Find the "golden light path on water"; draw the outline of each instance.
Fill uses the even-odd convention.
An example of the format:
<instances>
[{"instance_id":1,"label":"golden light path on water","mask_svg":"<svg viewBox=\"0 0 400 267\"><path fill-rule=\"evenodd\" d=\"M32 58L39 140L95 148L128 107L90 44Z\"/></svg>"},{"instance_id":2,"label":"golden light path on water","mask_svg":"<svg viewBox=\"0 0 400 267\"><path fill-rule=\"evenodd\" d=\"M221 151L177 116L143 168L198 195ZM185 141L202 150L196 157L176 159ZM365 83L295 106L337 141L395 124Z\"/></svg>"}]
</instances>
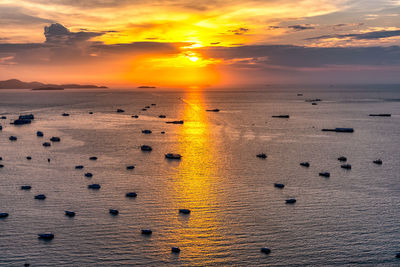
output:
<instances>
[{"instance_id":1,"label":"golden light path on water","mask_svg":"<svg viewBox=\"0 0 400 267\"><path fill-rule=\"evenodd\" d=\"M188 208L193 212L188 216L180 215L176 223L180 226L172 234L171 238L185 250L185 256L194 258L203 257L209 253L217 253L216 249L223 241L223 234L220 230L220 222L218 217L218 212L221 208L219 204L221 196L218 192L218 158L215 151L215 142L212 137L212 130L206 114L201 92L195 91L188 91L186 96L181 100L185 102L183 113L184 124L180 129L178 135L178 147L175 149L183 156L173 180L176 197L176 208Z\"/></svg>"}]
</instances>

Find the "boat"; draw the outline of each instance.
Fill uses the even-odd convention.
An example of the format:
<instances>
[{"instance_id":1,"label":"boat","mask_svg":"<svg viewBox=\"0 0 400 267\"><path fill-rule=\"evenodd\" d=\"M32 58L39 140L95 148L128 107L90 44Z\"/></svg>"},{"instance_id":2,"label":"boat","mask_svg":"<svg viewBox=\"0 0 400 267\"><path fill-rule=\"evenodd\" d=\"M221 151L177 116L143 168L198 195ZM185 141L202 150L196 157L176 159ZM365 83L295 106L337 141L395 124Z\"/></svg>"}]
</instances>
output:
<instances>
[{"instance_id":1,"label":"boat","mask_svg":"<svg viewBox=\"0 0 400 267\"><path fill-rule=\"evenodd\" d=\"M10 136L9 139L11 141L16 141L17 139L17 137L15 136Z\"/></svg>"},{"instance_id":2,"label":"boat","mask_svg":"<svg viewBox=\"0 0 400 267\"><path fill-rule=\"evenodd\" d=\"M30 190L32 187L29 185L24 185L19 188L22 190Z\"/></svg>"},{"instance_id":3,"label":"boat","mask_svg":"<svg viewBox=\"0 0 400 267\"><path fill-rule=\"evenodd\" d=\"M386 117L391 117L391 114L369 114L369 116Z\"/></svg>"},{"instance_id":4,"label":"boat","mask_svg":"<svg viewBox=\"0 0 400 267\"><path fill-rule=\"evenodd\" d=\"M89 172L87 173L85 173L84 176L88 178L94 177L93 176L93 174Z\"/></svg>"},{"instance_id":5,"label":"boat","mask_svg":"<svg viewBox=\"0 0 400 267\"><path fill-rule=\"evenodd\" d=\"M31 160L33 158L31 156L27 156L26 158L27 160Z\"/></svg>"},{"instance_id":6,"label":"boat","mask_svg":"<svg viewBox=\"0 0 400 267\"><path fill-rule=\"evenodd\" d=\"M63 113L62 116L67 117L65 116L69 116L71 115L67 113Z\"/></svg>"},{"instance_id":7,"label":"boat","mask_svg":"<svg viewBox=\"0 0 400 267\"><path fill-rule=\"evenodd\" d=\"M280 183L274 183L274 187L278 188L283 189L285 185Z\"/></svg>"},{"instance_id":8,"label":"boat","mask_svg":"<svg viewBox=\"0 0 400 267\"><path fill-rule=\"evenodd\" d=\"M143 108L142 111L147 111L147 109L145 108Z\"/></svg>"},{"instance_id":9,"label":"boat","mask_svg":"<svg viewBox=\"0 0 400 267\"><path fill-rule=\"evenodd\" d=\"M308 162L301 162L300 165L306 167L310 167L310 163Z\"/></svg>"},{"instance_id":10,"label":"boat","mask_svg":"<svg viewBox=\"0 0 400 267\"><path fill-rule=\"evenodd\" d=\"M399 252L397 253L396 254L396 258L400 258L400 252Z\"/></svg>"},{"instance_id":11,"label":"boat","mask_svg":"<svg viewBox=\"0 0 400 267\"><path fill-rule=\"evenodd\" d=\"M272 118L288 118L291 116L287 115L273 115Z\"/></svg>"},{"instance_id":12,"label":"boat","mask_svg":"<svg viewBox=\"0 0 400 267\"><path fill-rule=\"evenodd\" d=\"M182 156L180 154L168 153L166 155L165 153L165 158L170 159L175 159L180 160Z\"/></svg>"},{"instance_id":13,"label":"boat","mask_svg":"<svg viewBox=\"0 0 400 267\"><path fill-rule=\"evenodd\" d=\"M0 168L3 168L5 166L2 164L0 164Z\"/></svg>"},{"instance_id":14,"label":"boat","mask_svg":"<svg viewBox=\"0 0 400 267\"><path fill-rule=\"evenodd\" d=\"M33 197L35 198L33 199L42 200L46 199L46 196L43 194L40 194Z\"/></svg>"},{"instance_id":15,"label":"boat","mask_svg":"<svg viewBox=\"0 0 400 267\"><path fill-rule=\"evenodd\" d=\"M380 165L384 164L383 163L381 159L376 159L378 160L374 160L373 163Z\"/></svg>"},{"instance_id":16,"label":"boat","mask_svg":"<svg viewBox=\"0 0 400 267\"><path fill-rule=\"evenodd\" d=\"M27 119L25 120L34 120L34 115L32 114L29 114L25 115L21 115L20 114L19 119L23 120Z\"/></svg>"},{"instance_id":17,"label":"boat","mask_svg":"<svg viewBox=\"0 0 400 267\"><path fill-rule=\"evenodd\" d=\"M297 96L303 96L303 94L302 93L298 93Z\"/></svg>"},{"instance_id":18,"label":"boat","mask_svg":"<svg viewBox=\"0 0 400 267\"><path fill-rule=\"evenodd\" d=\"M142 145L141 148L142 151L152 151L152 147L147 145Z\"/></svg>"},{"instance_id":19,"label":"boat","mask_svg":"<svg viewBox=\"0 0 400 267\"><path fill-rule=\"evenodd\" d=\"M171 252L176 253L180 253L180 251L181 251L179 247L172 247L171 250Z\"/></svg>"},{"instance_id":20,"label":"boat","mask_svg":"<svg viewBox=\"0 0 400 267\"><path fill-rule=\"evenodd\" d=\"M152 230L148 229L142 229L141 232L142 235L151 235L152 234Z\"/></svg>"},{"instance_id":21,"label":"boat","mask_svg":"<svg viewBox=\"0 0 400 267\"><path fill-rule=\"evenodd\" d=\"M149 106L145 106L146 109L149 109L151 107Z\"/></svg>"},{"instance_id":22,"label":"boat","mask_svg":"<svg viewBox=\"0 0 400 267\"><path fill-rule=\"evenodd\" d=\"M321 99L317 98L315 99L308 99L304 101L306 102L318 102L323 101Z\"/></svg>"},{"instance_id":23,"label":"boat","mask_svg":"<svg viewBox=\"0 0 400 267\"><path fill-rule=\"evenodd\" d=\"M93 114L94 113L90 111L89 114Z\"/></svg>"},{"instance_id":24,"label":"boat","mask_svg":"<svg viewBox=\"0 0 400 267\"><path fill-rule=\"evenodd\" d=\"M0 119L4 119L3 120L8 118L5 116L1 116Z\"/></svg>"},{"instance_id":25,"label":"boat","mask_svg":"<svg viewBox=\"0 0 400 267\"><path fill-rule=\"evenodd\" d=\"M122 109L116 109L118 110L115 112L120 113L126 112Z\"/></svg>"},{"instance_id":26,"label":"boat","mask_svg":"<svg viewBox=\"0 0 400 267\"><path fill-rule=\"evenodd\" d=\"M90 160L94 160L92 161L99 159L95 156L93 156L88 159Z\"/></svg>"},{"instance_id":27,"label":"boat","mask_svg":"<svg viewBox=\"0 0 400 267\"><path fill-rule=\"evenodd\" d=\"M347 158L343 156L340 156L338 159L338 161L343 161L343 162L347 161Z\"/></svg>"},{"instance_id":28,"label":"boat","mask_svg":"<svg viewBox=\"0 0 400 267\"><path fill-rule=\"evenodd\" d=\"M349 164L344 164L340 166L342 167L340 168L347 169L349 169L347 170L351 169L351 165Z\"/></svg>"},{"instance_id":29,"label":"boat","mask_svg":"<svg viewBox=\"0 0 400 267\"><path fill-rule=\"evenodd\" d=\"M350 133L354 132L354 129L352 128L335 128L333 129L322 129L322 131L330 131L337 132Z\"/></svg>"},{"instance_id":30,"label":"boat","mask_svg":"<svg viewBox=\"0 0 400 267\"><path fill-rule=\"evenodd\" d=\"M48 142L44 142L42 145L45 147L50 147L51 145L52 144Z\"/></svg>"},{"instance_id":31,"label":"boat","mask_svg":"<svg viewBox=\"0 0 400 267\"><path fill-rule=\"evenodd\" d=\"M75 166L75 169L82 169L85 167L82 165L79 165Z\"/></svg>"},{"instance_id":32,"label":"boat","mask_svg":"<svg viewBox=\"0 0 400 267\"><path fill-rule=\"evenodd\" d=\"M330 177L330 173L328 172L321 172L320 171L319 176L326 177Z\"/></svg>"},{"instance_id":33,"label":"boat","mask_svg":"<svg viewBox=\"0 0 400 267\"><path fill-rule=\"evenodd\" d=\"M55 142L60 142L61 138L60 140L60 137L54 137L54 136L50 138L50 141Z\"/></svg>"},{"instance_id":34,"label":"boat","mask_svg":"<svg viewBox=\"0 0 400 267\"><path fill-rule=\"evenodd\" d=\"M9 216L9 214L7 213L0 213L0 218L5 218Z\"/></svg>"},{"instance_id":35,"label":"boat","mask_svg":"<svg viewBox=\"0 0 400 267\"><path fill-rule=\"evenodd\" d=\"M142 130L142 133L145 134L151 134L152 132L153 131L149 130L145 129L147 130Z\"/></svg>"},{"instance_id":36,"label":"boat","mask_svg":"<svg viewBox=\"0 0 400 267\"><path fill-rule=\"evenodd\" d=\"M180 121L168 121L165 123L172 124L184 124L184 121L182 120L178 120Z\"/></svg>"},{"instance_id":37,"label":"boat","mask_svg":"<svg viewBox=\"0 0 400 267\"><path fill-rule=\"evenodd\" d=\"M296 199L292 198L285 200L286 202L286 204L292 204L296 203Z\"/></svg>"},{"instance_id":38,"label":"boat","mask_svg":"<svg viewBox=\"0 0 400 267\"><path fill-rule=\"evenodd\" d=\"M51 240L55 237L54 234L50 233L45 233L43 234L38 234L38 238L40 239L47 240Z\"/></svg>"},{"instance_id":39,"label":"boat","mask_svg":"<svg viewBox=\"0 0 400 267\"><path fill-rule=\"evenodd\" d=\"M270 254L271 253L271 249L264 247L260 249L261 252L266 254Z\"/></svg>"},{"instance_id":40,"label":"boat","mask_svg":"<svg viewBox=\"0 0 400 267\"><path fill-rule=\"evenodd\" d=\"M312 102L312 105L317 105L317 103L316 102Z\"/></svg>"},{"instance_id":41,"label":"boat","mask_svg":"<svg viewBox=\"0 0 400 267\"><path fill-rule=\"evenodd\" d=\"M38 130L36 134L38 138L39 137L43 137L44 136L43 132L39 131Z\"/></svg>"},{"instance_id":42,"label":"boat","mask_svg":"<svg viewBox=\"0 0 400 267\"><path fill-rule=\"evenodd\" d=\"M74 217L76 215L75 212L71 211L65 211L65 216L72 217Z\"/></svg>"},{"instance_id":43,"label":"boat","mask_svg":"<svg viewBox=\"0 0 400 267\"><path fill-rule=\"evenodd\" d=\"M135 166L134 165L130 165L126 167L126 169L131 170L135 168Z\"/></svg>"},{"instance_id":44,"label":"boat","mask_svg":"<svg viewBox=\"0 0 400 267\"><path fill-rule=\"evenodd\" d=\"M151 106L156 106L156 104L154 103L152 103Z\"/></svg>"},{"instance_id":45,"label":"boat","mask_svg":"<svg viewBox=\"0 0 400 267\"><path fill-rule=\"evenodd\" d=\"M92 185L88 185L88 189L99 189L102 187L98 184L90 184Z\"/></svg>"},{"instance_id":46,"label":"boat","mask_svg":"<svg viewBox=\"0 0 400 267\"><path fill-rule=\"evenodd\" d=\"M31 123L31 120L29 119L15 119L17 120L13 120L15 121L10 124L18 125L22 125L29 124Z\"/></svg>"},{"instance_id":47,"label":"boat","mask_svg":"<svg viewBox=\"0 0 400 267\"><path fill-rule=\"evenodd\" d=\"M119 213L119 211L115 209L109 209L109 213L112 215L118 215Z\"/></svg>"},{"instance_id":48,"label":"boat","mask_svg":"<svg viewBox=\"0 0 400 267\"><path fill-rule=\"evenodd\" d=\"M209 109L205 111L209 112L218 112L221 110L217 109Z\"/></svg>"},{"instance_id":49,"label":"boat","mask_svg":"<svg viewBox=\"0 0 400 267\"><path fill-rule=\"evenodd\" d=\"M166 118L166 115L160 115L157 117L162 118Z\"/></svg>"},{"instance_id":50,"label":"boat","mask_svg":"<svg viewBox=\"0 0 400 267\"><path fill-rule=\"evenodd\" d=\"M137 197L137 193L133 192L129 192L128 194L127 192L125 196L130 198L134 198Z\"/></svg>"},{"instance_id":51,"label":"boat","mask_svg":"<svg viewBox=\"0 0 400 267\"><path fill-rule=\"evenodd\" d=\"M261 154L257 154L256 157L265 159L266 157L267 159L267 155L264 153L259 153Z\"/></svg>"},{"instance_id":52,"label":"boat","mask_svg":"<svg viewBox=\"0 0 400 267\"><path fill-rule=\"evenodd\" d=\"M189 214L192 212L188 209L179 209L179 213L185 214Z\"/></svg>"}]
</instances>

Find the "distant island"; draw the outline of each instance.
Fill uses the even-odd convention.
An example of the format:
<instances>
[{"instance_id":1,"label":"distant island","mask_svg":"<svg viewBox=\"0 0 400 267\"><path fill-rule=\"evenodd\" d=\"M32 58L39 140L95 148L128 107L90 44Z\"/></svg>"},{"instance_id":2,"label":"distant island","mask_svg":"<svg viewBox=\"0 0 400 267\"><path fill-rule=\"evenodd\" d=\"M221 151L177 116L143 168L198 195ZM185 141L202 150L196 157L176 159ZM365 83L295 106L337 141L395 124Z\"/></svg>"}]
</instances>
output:
<instances>
[{"instance_id":1,"label":"distant island","mask_svg":"<svg viewBox=\"0 0 400 267\"><path fill-rule=\"evenodd\" d=\"M152 88L157 88L154 86L141 86L137 87L142 89L143 88L147 89Z\"/></svg>"},{"instance_id":2,"label":"distant island","mask_svg":"<svg viewBox=\"0 0 400 267\"><path fill-rule=\"evenodd\" d=\"M105 86L88 85L74 84L63 84L59 85L55 84L46 84L39 82L23 82L17 79L8 79L10 80L0 81L0 89L22 89L43 90L57 90L83 88L109 88Z\"/></svg>"}]
</instances>

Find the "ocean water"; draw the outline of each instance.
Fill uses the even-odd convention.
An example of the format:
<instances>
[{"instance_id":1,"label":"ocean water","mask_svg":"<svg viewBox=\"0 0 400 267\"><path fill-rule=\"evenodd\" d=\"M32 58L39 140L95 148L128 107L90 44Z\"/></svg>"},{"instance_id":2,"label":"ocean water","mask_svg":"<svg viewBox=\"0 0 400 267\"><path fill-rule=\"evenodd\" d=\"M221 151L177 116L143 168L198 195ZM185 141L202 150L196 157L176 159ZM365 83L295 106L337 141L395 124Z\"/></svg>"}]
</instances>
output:
<instances>
[{"instance_id":1,"label":"ocean water","mask_svg":"<svg viewBox=\"0 0 400 267\"><path fill-rule=\"evenodd\" d=\"M0 90L0 114L8 117L0 122L4 129L0 133L0 154L4 168L0 168L0 212L8 212L10 217L0 220L0 266L21 266L27 262L34 266L158 266L162 265L185 266L378 266L400 266L400 260L394 257L400 248L400 88L392 85L346 88L282 88L268 87L261 90L181 91L74 90L54 91ZM35 119L30 125L16 126L9 124L18 114L34 113ZM321 128L354 127L355 133L322 132ZM345 155L353 169L343 170L336 158ZM50 241L38 240L37 233L54 232L55 238ZM53 136L59 136L62 140L48 148L41 146ZM164 153L180 153L181 161L165 159ZM369 113L391 113L393 117L368 117ZM89 190L87 184L101 183L101 190ZM63 214L65 210L76 211L76 216L70 219ZM152 152L141 152L140 145L152 145ZM185 120L183 125L165 124L169 120ZM330 171L330 179L317 176L320 171ZM141 236L141 229L152 229L152 236ZM178 214L180 208L191 209L191 215ZM137 198L129 199L124 196L128 192L137 192ZM119 209L119 216L109 215L109 208ZM286 198L297 198L295 205L285 204ZM34 199L35 194L47 194L44 201ZM280 114L290 114L290 119L271 118ZM315 106L304 99L323 99ZM173 245L182 249L179 254L170 253ZM272 250L268 256L260 252L262 246ZM32 185L31 191L20 190L20 185ZM256 154L264 152L269 156L265 159L256 158ZM303 161L311 162L309 169L298 165ZM274 188L276 182L286 184L284 189ZM41 139L35 135L38 129L46 134ZM9 135L18 136L17 142L8 141ZM379 158L383 160L383 166L371 162ZM153 134L141 134L144 129L151 129ZM75 170L74 165L84 165L84 170ZM93 172L93 178L84 177L85 172ZM135 165L135 170L126 170L127 165ZM156 103L145 112L141 108ZM205 112L216 107L221 112ZM117 108L125 109L125 113L116 113ZM88 159L92 156L98 156L97 162ZM60 116L64 112L70 113L69 117ZM168 118L158 118L162 114Z\"/></svg>"}]
</instances>

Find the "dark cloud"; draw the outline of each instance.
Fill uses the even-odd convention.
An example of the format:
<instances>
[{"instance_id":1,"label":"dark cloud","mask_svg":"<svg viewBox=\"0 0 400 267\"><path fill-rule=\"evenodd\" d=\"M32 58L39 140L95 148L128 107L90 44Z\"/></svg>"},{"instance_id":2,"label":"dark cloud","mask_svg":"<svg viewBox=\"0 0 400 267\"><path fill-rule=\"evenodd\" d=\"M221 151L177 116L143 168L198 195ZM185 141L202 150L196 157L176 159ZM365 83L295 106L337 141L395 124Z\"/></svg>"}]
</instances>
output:
<instances>
[{"instance_id":1,"label":"dark cloud","mask_svg":"<svg viewBox=\"0 0 400 267\"><path fill-rule=\"evenodd\" d=\"M228 31L231 32L235 34L236 35L242 35L248 32L250 30L247 28L242 27L237 29L231 30Z\"/></svg>"},{"instance_id":2,"label":"dark cloud","mask_svg":"<svg viewBox=\"0 0 400 267\"><path fill-rule=\"evenodd\" d=\"M287 27L290 29L292 29L296 31L300 31L304 30L315 29L315 27L308 24L304 25L291 25Z\"/></svg>"},{"instance_id":3,"label":"dark cloud","mask_svg":"<svg viewBox=\"0 0 400 267\"><path fill-rule=\"evenodd\" d=\"M333 38L337 38L341 39L346 38L350 38L360 40L369 40L380 39L397 36L400 36L400 30L394 30L392 31L376 31L357 34L341 34L325 35L304 39L307 40L315 40Z\"/></svg>"},{"instance_id":4,"label":"dark cloud","mask_svg":"<svg viewBox=\"0 0 400 267\"><path fill-rule=\"evenodd\" d=\"M253 64L255 61L261 69L263 65L274 66L303 68L307 67L312 68L317 68L332 65L372 65L383 66L387 65L394 66L392 65L400 66L400 46L386 47L336 47L332 48L308 47L285 45L262 45L258 46L223 47L207 47L202 50L207 56L218 59L235 62L242 59L251 60Z\"/></svg>"},{"instance_id":5,"label":"dark cloud","mask_svg":"<svg viewBox=\"0 0 400 267\"><path fill-rule=\"evenodd\" d=\"M48 19L42 18L39 16L35 16L31 14L27 11L22 8L14 6L12 6L0 5L0 26L19 25L44 24L53 23L53 21Z\"/></svg>"},{"instance_id":6,"label":"dark cloud","mask_svg":"<svg viewBox=\"0 0 400 267\"><path fill-rule=\"evenodd\" d=\"M46 43L61 44L72 44L78 42L84 42L94 37L103 35L105 33L92 32L84 31L76 32L72 32L62 25L58 23L55 23L45 27L44 30L44 34L46 38Z\"/></svg>"}]
</instances>

